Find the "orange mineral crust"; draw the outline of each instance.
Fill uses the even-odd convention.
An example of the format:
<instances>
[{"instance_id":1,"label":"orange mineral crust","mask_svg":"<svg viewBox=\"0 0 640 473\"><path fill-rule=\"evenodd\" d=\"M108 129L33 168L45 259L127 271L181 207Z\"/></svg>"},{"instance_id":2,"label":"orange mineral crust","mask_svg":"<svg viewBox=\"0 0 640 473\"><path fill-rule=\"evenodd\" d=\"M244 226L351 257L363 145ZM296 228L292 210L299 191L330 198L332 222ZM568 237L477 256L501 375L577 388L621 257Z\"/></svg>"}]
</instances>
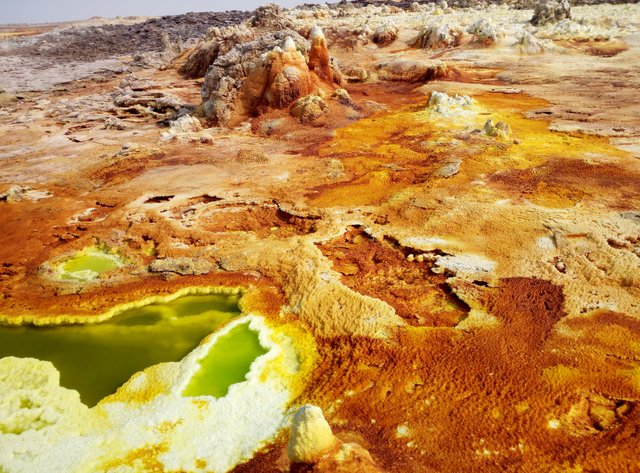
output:
<instances>
[{"instance_id":1,"label":"orange mineral crust","mask_svg":"<svg viewBox=\"0 0 640 473\"><path fill-rule=\"evenodd\" d=\"M624 345L628 336L637 337L638 325L627 317L611 315L591 318L581 322L582 334L568 339L560 335L571 322L563 322L562 293L560 288L542 280L515 278L500 281L496 288L474 287L482 293L482 307L498 321L496 326L469 331L446 329L407 328L399 332L395 340L342 339L322 340L318 348L322 361L313 374L313 379L303 397L305 401L325 406L325 412L338 437L358 433L377 464L390 471L565 471L575 469L606 471L633 471L637 464L637 438L640 427L636 361L639 351L620 353L613 365L605 354L610 350L606 342ZM275 444L239 471L272 471L280 446ZM616 322L606 335L595 335L606 319ZM586 333L602 338L604 342L589 342ZM585 341L588 347L577 356L577 350Z\"/></svg>"}]
</instances>

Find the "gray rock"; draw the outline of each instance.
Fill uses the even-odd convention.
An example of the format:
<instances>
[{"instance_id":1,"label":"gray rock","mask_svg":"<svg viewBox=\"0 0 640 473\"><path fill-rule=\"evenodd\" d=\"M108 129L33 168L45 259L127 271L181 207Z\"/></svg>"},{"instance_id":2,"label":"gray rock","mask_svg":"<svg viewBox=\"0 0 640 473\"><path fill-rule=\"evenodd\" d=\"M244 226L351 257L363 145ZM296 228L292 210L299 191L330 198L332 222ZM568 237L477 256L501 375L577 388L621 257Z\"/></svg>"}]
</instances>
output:
<instances>
[{"instance_id":1,"label":"gray rock","mask_svg":"<svg viewBox=\"0 0 640 473\"><path fill-rule=\"evenodd\" d=\"M116 117L109 117L104 120L104 128L108 130L124 130L128 128L130 127L124 122Z\"/></svg>"},{"instance_id":2,"label":"gray rock","mask_svg":"<svg viewBox=\"0 0 640 473\"><path fill-rule=\"evenodd\" d=\"M150 264L149 271L153 273L174 273L182 275L199 275L206 274L216 269L215 265L207 260L196 258L179 257L175 258L169 258L157 259Z\"/></svg>"},{"instance_id":3,"label":"gray rock","mask_svg":"<svg viewBox=\"0 0 640 473\"><path fill-rule=\"evenodd\" d=\"M534 14L531 20L532 24L537 26L552 23L558 22L562 20L571 18L571 9L569 0L543 0L535 5L534 10Z\"/></svg>"},{"instance_id":4,"label":"gray rock","mask_svg":"<svg viewBox=\"0 0 640 473\"><path fill-rule=\"evenodd\" d=\"M279 29L290 28L293 26L290 20L284 16L281 8L278 4L272 3L260 7L255 10L251 20L251 25L254 27L269 28Z\"/></svg>"},{"instance_id":5,"label":"gray rock","mask_svg":"<svg viewBox=\"0 0 640 473\"><path fill-rule=\"evenodd\" d=\"M294 30L282 30L262 35L252 41L235 44L233 48L227 53L218 57L206 73L202 89L203 109L207 118L211 119L215 125L225 125L229 120L233 111L235 101L239 94L243 84L250 72L259 67L262 55L272 50L276 46L282 46L287 37L291 37L297 49L305 53L309 50L307 41Z\"/></svg>"}]
</instances>

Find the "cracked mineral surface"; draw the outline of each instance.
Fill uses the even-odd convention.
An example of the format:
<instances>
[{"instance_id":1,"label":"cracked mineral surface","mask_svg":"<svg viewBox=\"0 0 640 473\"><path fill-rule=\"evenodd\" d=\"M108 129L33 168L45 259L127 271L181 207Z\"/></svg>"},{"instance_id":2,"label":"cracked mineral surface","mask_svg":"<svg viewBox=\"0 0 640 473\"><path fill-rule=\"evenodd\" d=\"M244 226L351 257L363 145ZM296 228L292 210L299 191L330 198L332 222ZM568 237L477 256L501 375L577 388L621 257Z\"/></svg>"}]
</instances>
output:
<instances>
[{"instance_id":1,"label":"cracked mineral surface","mask_svg":"<svg viewBox=\"0 0 640 473\"><path fill-rule=\"evenodd\" d=\"M286 9L272 3L253 12L197 13L158 18L93 19L77 24L0 27L0 472L595 472L640 472L640 3L565 0L485 2L361 0Z\"/></svg>"}]
</instances>

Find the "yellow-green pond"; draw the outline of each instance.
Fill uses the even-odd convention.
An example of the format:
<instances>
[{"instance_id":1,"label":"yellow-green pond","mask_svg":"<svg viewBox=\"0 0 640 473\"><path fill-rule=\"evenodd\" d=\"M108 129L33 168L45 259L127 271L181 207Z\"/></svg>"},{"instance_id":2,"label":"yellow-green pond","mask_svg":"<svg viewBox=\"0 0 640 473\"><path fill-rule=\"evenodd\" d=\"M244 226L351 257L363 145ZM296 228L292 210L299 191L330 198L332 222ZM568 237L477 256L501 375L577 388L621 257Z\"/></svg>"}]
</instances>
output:
<instances>
[{"instance_id":1,"label":"yellow-green pond","mask_svg":"<svg viewBox=\"0 0 640 473\"><path fill-rule=\"evenodd\" d=\"M61 373L61 385L79 392L84 403L91 406L115 391L135 373L156 363L179 360L196 347L205 336L241 313L238 304L242 294L188 294L163 302L153 302L123 309L105 322L90 325L38 326L0 326L0 358L7 356L30 357L51 361ZM257 333L249 329L248 324L240 324L218 340L200 362L201 367L185 390L186 396L209 395L220 397L226 394L230 385L243 380L253 360L267 351L260 346Z\"/></svg>"}]
</instances>

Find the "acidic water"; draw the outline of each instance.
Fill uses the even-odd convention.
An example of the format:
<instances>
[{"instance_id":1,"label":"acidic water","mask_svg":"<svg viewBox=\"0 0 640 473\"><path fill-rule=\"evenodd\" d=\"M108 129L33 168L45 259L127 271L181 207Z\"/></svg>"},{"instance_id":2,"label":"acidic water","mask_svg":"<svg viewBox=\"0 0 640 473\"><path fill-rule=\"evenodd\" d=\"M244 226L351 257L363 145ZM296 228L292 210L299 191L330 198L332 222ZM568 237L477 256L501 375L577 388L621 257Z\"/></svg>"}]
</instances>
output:
<instances>
[{"instance_id":1,"label":"acidic water","mask_svg":"<svg viewBox=\"0 0 640 473\"><path fill-rule=\"evenodd\" d=\"M186 396L196 396L207 395L219 398L226 395L231 385L244 381L254 360L268 351L260 345L258 333L250 329L248 323L235 326L227 333L219 337L209 350L206 356L199 361L200 367L182 394Z\"/></svg>"},{"instance_id":2,"label":"acidic water","mask_svg":"<svg viewBox=\"0 0 640 473\"><path fill-rule=\"evenodd\" d=\"M102 273L124 265L117 255L108 253L98 248L92 247L79 251L76 255L60 264L58 269L60 279L67 280L77 280L84 281L97 278Z\"/></svg>"},{"instance_id":3,"label":"acidic water","mask_svg":"<svg viewBox=\"0 0 640 473\"><path fill-rule=\"evenodd\" d=\"M199 294L182 296L165 303L152 303L139 307L126 309L105 322L91 325L75 325L44 327L26 326L0 326L0 358L7 356L30 357L51 361L61 373L61 386L79 391L83 402L91 406L106 396L113 393L135 373L149 366L162 362L179 360L196 347L202 339L222 324L240 314L238 304L241 294Z\"/></svg>"}]
</instances>

